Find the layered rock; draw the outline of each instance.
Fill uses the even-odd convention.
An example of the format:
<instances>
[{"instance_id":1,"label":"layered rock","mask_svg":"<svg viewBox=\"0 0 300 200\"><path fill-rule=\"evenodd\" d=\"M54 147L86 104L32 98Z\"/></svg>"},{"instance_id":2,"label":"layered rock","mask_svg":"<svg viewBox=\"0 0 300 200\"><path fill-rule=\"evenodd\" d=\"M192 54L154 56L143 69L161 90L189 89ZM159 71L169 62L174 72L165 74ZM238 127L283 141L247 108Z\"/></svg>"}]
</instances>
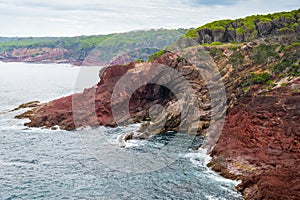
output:
<instances>
[{"instance_id":1,"label":"layered rock","mask_svg":"<svg viewBox=\"0 0 300 200\"><path fill-rule=\"evenodd\" d=\"M176 98L168 88L162 85L154 84L164 81L166 85L175 84L179 84L177 80L165 71L161 70L166 65L175 70L181 75L181 72L189 80L195 80L195 73L196 69L189 65L186 61L178 59L178 55L170 53L153 63L131 63L128 65L117 65L106 68L100 72L101 81L94 88L85 89L83 93L77 94L59 99L45 104L35 109L34 114L30 117L31 121L27 126L40 127L50 127L58 125L61 129L72 130L76 128L85 127L89 126L93 127L101 125L109 126L113 126L145 120L149 117L148 111L151 106L158 104L164 106L170 105ZM120 93L112 102L112 96L118 82L124 75L131 76L130 80L127 82L128 86L127 90ZM128 97L130 97L129 106L129 112L115 120L116 116L113 116L112 107L115 107L115 110L122 110L125 105L124 103ZM177 127L175 123L174 126L164 126L157 134L163 131L172 130ZM131 91L130 88L140 84L142 86ZM193 85L199 89L200 82L194 82ZM152 76L151 83L146 79L150 76ZM196 74L197 78L201 74ZM176 114L174 117L178 117ZM74 117L76 118L74 122Z\"/></svg>"},{"instance_id":2,"label":"layered rock","mask_svg":"<svg viewBox=\"0 0 300 200\"><path fill-rule=\"evenodd\" d=\"M242 97L229 113L219 140L212 152L213 159L210 164L214 169L220 172L226 177L234 179L241 179L242 183L238 187L244 194L245 199L300 199L300 193L300 112L300 91L294 88L300 88L300 78L286 86L256 95Z\"/></svg>"},{"instance_id":3,"label":"layered rock","mask_svg":"<svg viewBox=\"0 0 300 200\"><path fill-rule=\"evenodd\" d=\"M109 126L115 126L117 125L113 117L111 106L111 99L114 88L119 79L127 72L136 67L136 63L131 63L128 65L118 65L106 68L101 74L101 81L93 88L86 89L81 93L76 94L52 101L41 106L35 109L33 114L30 118L31 122L25 124L32 127L47 127L49 128L58 125L61 129L70 130L74 130L75 128L88 127L93 127L102 125ZM147 107L154 103L159 103L163 104L169 99L168 92L159 86L155 85L145 85L147 92L138 100L134 100L130 107L130 114L135 116L126 116L123 121L127 120L131 117L135 120L138 121L142 120L146 115L145 110L141 109ZM135 95L139 96L140 91L144 91L145 88L138 90ZM118 103L122 102L122 95L117 99ZM74 115L76 115L76 118L74 122ZM147 73L145 68L145 73Z\"/></svg>"},{"instance_id":4,"label":"layered rock","mask_svg":"<svg viewBox=\"0 0 300 200\"><path fill-rule=\"evenodd\" d=\"M61 48L38 48L34 49L24 48L18 48L20 49L15 49L9 52L5 52L0 55L0 60L4 62L19 62L40 63L71 63L69 62L76 64L75 62L66 58L65 55L67 53L71 53L71 51Z\"/></svg>"},{"instance_id":5,"label":"layered rock","mask_svg":"<svg viewBox=\"0 0 300 200\"><path fill-rule=\"evenodd\" d=\"M143 138L153 135L168 131L174 131L191 132L198 135L202 130L207 128L212 117L219 118L225 115L226 109L225 105L226 101L226 94L215 99L211 103L211 95L217 96L223 83L221 80L214 80L214 74L217 69L212 65L212 61L203 48L197 47L193 49L189 49L189 54L194 53L198 55L200 50L204 56L193 65L180 56L174 53L168 53L159 58L152 63L131 63L128 65L117 65L106 68L100 72L101 81L93 88L85 89L83 93L77 94L59 99L45 104L35 109L33 114L30 118L31 122L25 124L34 127L52 127L58 125L61 129L72 130L76 128L85 127L89 126L93 127L101 125L108 126L124 125L130 123L139 122L143 120L151 120L150 126L143 126L138 136ZM164 108L164 112L158 112L152 109L156 116L149 116L149 109L155 105L160 105ZM120 82L125 76L128 80L123 85L127 85L115 96L112 94L118 89ZM128 112L124 109L129 103ZM204 77L212 83L207 83ZM118 112L115 116L113 110ZM209 84L211 88L205 86ZM214 114L210 111L214 109ZM197 113L195 108L199 109ZM188 58L193 62L192 58Z\"/></svg>"},{"instance_id":6,"label":"layered rock","mask_svg":"<svg viewBox=\"0 0 300 200\"><path fill-rule=\"evenodd\" d=\"M213 160L210 165L227 178L240 179L244 182L238 187L244 194L246 199L280 199L280 190L284 192L284 199L297 199L299 191L299 127L299 79L289 84L288 80L299 73L299 45L295 43L287 48L278 44L267 45L256 42L243 44L202 48L198 46L180 50L176 53L166 53L152 63L131 63L127 65L117 65L106 68L100 72L101 81L93 88L86 89L83 93L77 94L50 102L35 109L31 114L29 126L40 127L52 127L58 125L63 129L70 130L81 127L105 125L114 126L143 121L149 121L140 128L139 133L128 133L121 139L126 140L134 138L144 138L167 131L180 131L207 134L206 148L210 148L219 141L212 151ZM173 88L177 88L180 93L188 93L180 77L184 78L190 85L193 91L200 109L199 120L193 121L194 116L188 119L189 115L182 111L180 105L184 105L188 108L193 108L193 102L188 99L176 97ZM213 123L217 131L222 129L222 118L226 112L229 112L219 140L218 134L209 134ZM176 71L179 76L175 76L169 71L163 71L164 66ZM114 97L114 92L121 85L126 87ZM129 113L122 109L128 100ZM159 84L149 84L149 79L154 83L165 83L165 87ZM283 87L273 89L276 82L279 86L283 83ZM112 107L121 112L115 116ZM286 83L280 80L279 76L285 76ZM266 80L261 74L265 73L269 75ZM226 92L222 97L222 85ZM215 76L215 72L220 71L220 76ZM183 123L185 129L179 128ZM292 61L286 65L286 60ZM228 107L224 106L227 100ZM211 98L216 96L220 98Z\"/></svg>"}]
</instances>

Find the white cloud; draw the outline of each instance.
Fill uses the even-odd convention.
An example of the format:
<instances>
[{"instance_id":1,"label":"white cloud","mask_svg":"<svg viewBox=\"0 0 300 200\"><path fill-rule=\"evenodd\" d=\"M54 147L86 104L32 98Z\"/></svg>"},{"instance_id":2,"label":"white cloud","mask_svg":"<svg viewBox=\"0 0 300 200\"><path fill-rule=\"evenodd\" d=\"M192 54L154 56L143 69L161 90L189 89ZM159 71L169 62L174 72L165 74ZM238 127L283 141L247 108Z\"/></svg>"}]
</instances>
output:
<instances>
[{"instance_id":1,"label":"white cloud","mask_svg":"<svg viewBox=\"0 0 300 200\"><path fill-rule=\"evenodd\" d=\"M221 1L215 0L211 1L205 0L137 0L133 1L125 0L67 0L63 1L59 0L44 1L36 0L0 0L0 36L68 36L79 35L104 34L114 32L121 32L139 29L158 28L162 28L197 27L203 24L217 19L228 18L237 18L252 14L265 13L287 10L298 9L300 6L299 0L292 0L288 1L284 0L262 0L239 0L235 1L231 0Z\"/></svg>"}]
</instances>

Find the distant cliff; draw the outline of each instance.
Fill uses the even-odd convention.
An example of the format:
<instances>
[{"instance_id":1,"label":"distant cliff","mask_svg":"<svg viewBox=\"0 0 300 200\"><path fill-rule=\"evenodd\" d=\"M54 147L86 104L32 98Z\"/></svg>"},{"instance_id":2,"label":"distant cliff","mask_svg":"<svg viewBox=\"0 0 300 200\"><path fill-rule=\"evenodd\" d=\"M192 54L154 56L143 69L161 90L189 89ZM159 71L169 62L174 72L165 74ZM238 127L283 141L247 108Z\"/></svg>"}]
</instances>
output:
<instances>
[{"instance_id":1,"label":"distant cliff","mask_svg":"<svg viewBox=\"0 0 300 200\"><path fill-rule=\"evenodd\" d=\"M178 40L187 30L185 29L176 29L171 30L161 29L142 31L134 31L125 33L104 35L92 36L66 37L62 37L20 38L0 38L0 61L9 62L23 62L46 63L70 63L76 65L104 65L113 63L116 64L122 64L139 59L146 60L148 56Z\"/></svg>"},{"instance_id":2,"label":"distant cliff","mask_svg":"<svg viewBox=\"0 0 300 200\"><path fill-rule=\"evenodd\" d=\"M188 31L186 35L188 37L195 38L200 44L218 42L226 43L229 42L246 42L265 37L279 37L283 35L296 35L300 33L300 9L289 12L284 12L272 14L264 15L255 15L240 19L232 20L221 20L209 23L194 30Z\"/></svg>"}]
</instances>

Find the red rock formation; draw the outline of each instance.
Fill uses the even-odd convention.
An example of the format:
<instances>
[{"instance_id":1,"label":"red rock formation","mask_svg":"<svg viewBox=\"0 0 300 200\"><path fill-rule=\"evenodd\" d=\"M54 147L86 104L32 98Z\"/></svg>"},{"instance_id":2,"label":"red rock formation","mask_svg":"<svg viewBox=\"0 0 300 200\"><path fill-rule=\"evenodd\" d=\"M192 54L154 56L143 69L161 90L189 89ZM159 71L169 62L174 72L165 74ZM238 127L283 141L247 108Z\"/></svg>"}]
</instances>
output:
<instances>
[{"instance_id":1,"label":"red rock formation","mask_svg":"<svg viewBox=\"0 0 300 200\"><path fill-rule=\"evenodd\" d=\"M246 199L300 199L300 192L299 188L300 182L300 131L299 127L300 121L300 80L290 83L285 87L259 93L263 85L252 85L250 89L251 96L245 96L240 86L243 78L253 71L266 70L268 66L255 65L251 60L245 61L244 65L237 68L225 62L227 54L223 53L226 57L217 62L227 93L228 104L230 109L225 125L220 138L212 152L213 159L210 164L214 170L218 171L227 178L241 179L242 183L237 188L243 192ZM101 80L95 87L87 89L82 93L56 100L34 109L31 118L31 122L27 125L37 127L52 127L58 124L62 129L71 130L78 127L105 125L114 127L116 124L112 116L111 105L111 96L117 82L127 72L132 75L136 73L145 78L152 73L149 63L131 64L122 66L118 65L107 68L100 73ZM172 108L169 103L170 92L158 85L148 85L147 88L140 88L133 94L130 103L130 114L133 119L137 121L147 117L147 108L155 104L167 105ZM181 72L192 85L206 109L210 110L208 94L203 82L194 67L173 54L166 54L154 61L159 69L159 64L165 64ZM179 117L176 113L166 123L165 130L175 130ZM132 77L129 82L134 85L143 82L143 78ZM73 108L72 101L78 97L80 104L78 110ZM207 127L210 120L205 116L199 116L202 121L208 124L201 126ZM126 95L119 95L116 103L121 105ZM95 115L86 112L94 103ZM163 77L169 79L168 74L158 74L157 79ZM73 121L74 111L76 112L77 124ZM127 120L130 116L124 116L123 121ZM189 55L196 52L189 51ZM202 62L200 66L205 66Z\"/></svg>"},{"instance_id":2,"label":"red rock formation","mask_svg":"<svg viewBox=\"0 0 300 200\"><path fill-rule=\"evenodd\" d=\"M96 104L96 115L90 115L90 113L82 112L83 113L77 112L78 126L84 127L88 126L92 126L92 127L101 125L114 126L116 125L113 119L111 110L110 105L111 100L111 96L114 86L121 76L125 73L130 69L134 67L133 62L128 66L116 66L107 68L104 73L101 81L97 86L93 88L85 89L83 93L73 95L52 101L38 108L34 111L34 115L30 118L31 122L25 125L36 127L51 127L59 125L61 129L70 130L74 130L76 127L73 118L73 98L79 100L78 103L80 103L80 109L83 111L88 110L90 105ZM95 98L92 96L95 95Z\"/></svg>"},{"instance_id":3,"label":"red rock formation","mask_svg":"<svg viewBox=\"0 0 300 200\"><path fill-rule=\"evenodd\" d=\"M0 58L2 62L24 62L45 63L70 63L70 60L66 59L65 57L65 53L71 53L68 50L60 48L39 48L33 49L22 48L18 49L14 49L13 51L2 54Z\"/></svg>"},{"instance_id":4,"label":"red rock formation","mask_svg":"<svg viewBox=\"0 0 300 200\"><path fill-rule=\"evenodd\" d=\"M213 159L210 164L215 170L219 171L226 177L235 179L238 178L244 180L238 187L243 193L246 199L300 199L300 100L300 92L294 89L300 85L300 79L297 81L291 83L286 87L282 87L273 91L255 96L242 97L228 114L224 128L217 144L212 152Z\"/></svg>"},{"instance_id":5,"label":"red rock formation","mask_svg":"<svg viewBox=\"0 0 300 200\"><path fill-rule=\"evenodd\" d=\"M83 93L76 94L49 102L35 109L30 118L31 122L25 124L32 127L47 127L49 128L58 125L61 129L70 130L81 127L93 127L102 125L107 126L115 126L117 125L113 117L111 105L112 103L112 95L116 85L119 80L124 74L133 69L138 70L141 64L131 63L127 65L116 65L107 68L100 73L101 80L94 88L85 89ZM166 104L170 99L169 92L167 89L155 84L149 84L139 88L132 95L129 107L130 115L124 117L121 121L125 122L131 118L135 121L142 121L147 115L147 109L154 104ZM144 63L142 72L140 70L140 77L147 77L151 72L151 64ZM123 106L122 104L127 93L126 92L118 97L115 103ZM143 81L143 78L137 78L130 79L130 83L134 85ZM74 123L74 115L76 114L75 121ZM76 105L74 106L74 100Z\"/></svg>"}]
</instances>

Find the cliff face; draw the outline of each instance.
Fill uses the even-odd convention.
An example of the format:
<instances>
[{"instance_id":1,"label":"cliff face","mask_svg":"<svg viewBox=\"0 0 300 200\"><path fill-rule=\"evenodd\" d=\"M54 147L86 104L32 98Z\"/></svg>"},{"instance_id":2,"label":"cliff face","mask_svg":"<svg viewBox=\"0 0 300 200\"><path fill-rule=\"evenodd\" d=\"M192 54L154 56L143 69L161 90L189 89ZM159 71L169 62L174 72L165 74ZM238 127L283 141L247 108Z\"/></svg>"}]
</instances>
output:
<instances>
[{"instance_id":1,"label":"cliff face","mask_svg":"<svg viewBox=\"0 0 300 200\"><path fill-rule=\"evenodd\" d=\"M238 188L244 195L246 199L299 199L300 171L299 167L300 157L299 113L300 107L300 45L298 35L299 10L289 13L284 13L267 16L255 16L239 20L227 20L211 24L198 30L197 35L199 43L242 41L247 41L251 37L252 42L233 44L199 46L182 38L178 43L179 47L189 44L190 48L181 48L180 52L172 53L160 52L155 55L153 63L131 63L127 65L116 65L108 67L100 72L100 81L97 85L82 92L44 104L25 114L31 121L26 125L34 127L45 127L52 128L57 125L62 129L73 130L78 127L113 126L143 121L148 121L140 129L136 135L126 135L125 141L134 137L143 138L169 131L180 131L197 134L205 134L208 141L206 148L216 145L211 151L213 158L210 164L213 168L227 178L243 180ZM201 112L196 114L199 119L196 124L186 113L181 111L180 105L188 109L195 103L188 98L178 99L170 88L174 88L180 93L187 93L196 98ZM182 79L170 73L162 71L164 65L183 77L191 86L195 94L190 93L185 87L181 85ZM209 133L209 129L214 124L218 130L222 128L220 119L227 113L224 127L219 138ZM120 85L128 86L116 98L113 94L118 84L126 75L128 81ZM153 118L150 111L153 105L162 105L164 112L158 110ZM115 64L127 61L131 55L127 54L123 57L117 57ZM211 97L221 93L222 85L226 93L221 98L215 99ZM130 96L128 113L122 114L126 105L128 96ZM112 106L120 111L117 120L112 110ZM169 88L158 84L149 84L148 80L153 83L165 83ZM188 124L184 130L179 127L181 123ZM261 36L279 36L272 39ZM220 72L219 76L214 76L216 71ZM134 88L135 84L142 87Z\"/></svg>"},{"instance_id":2,"label":"cliff face","mask_svg":"<svg viewBox=\"0 0 300 200\"><path fill-rule=\"evenodd\" d=\"M32 49L23 48L19 49L15 49L11 51L2 53L0 56L0 60L6 62L14 62L45 63L71 63L75 64L75 62L66 58L65 55L67 53L72 53L69 50L61 48L42 48Z\"/></svg>"},{"instance_id":3,"label":"cliff face","mask_svg":"<svg viewBox=\"0 0 300 200\"><path fill-rule=\"evenodd\" d=\"M38 107L33 110L34 112L30 118L32 122L25 124L32 127L45 127L52 128L57 125L62 129L67 130L74 130L75 128L88 127L94 127L102 125L115 127L117 124L113 117L111 105L112 94L116 84L122 76L131 70L138 67L138 64L132 63L128 65L117 65L107 68L101 72L101 80L97 85L92 88L86 89L81 93L76 94L56 100L50 102ZM122 120L124 123L131 118L135 121L142 121L147 115L145 109L156 103L159 103L163 105L170 99L168 90L157 85L149 85L138 89L132 96L139 96L139 99L134 99L130 105L130 115L125 116ZM115 104L122 103L126 94L125 92L123 97L121 94L116 100ZM148 74L146 65L145 67L143 73ZM137 79L131 82L141 81ZM74 120L74 115L76 115L76 120Z\"/></svg>"},{"instance_id":4,"label":"cliff face","mask_svg":"<svg viewBox=\"0 0 300 200\"><path fill-rule=\"evenodd\" d=\"M210 23L196 29L188 32L187 36L196 38L200 44L206 43L219 42L225 43L232 42L248 42L257 39L265 37L270 37L279 39L283 36L290 35L290 38L292 35L297 36L300 31L299 18L300 14L300 10L295 10L295 11L263 15L250 16L242 19L232 20L222 20Z\"/></svg>"},{"instance_id":5,"label":"cliff face","mask_svg":"<svg viewBox=\"0 0 300 200\"><path fill-rule=\"evenodd\" d=\"M300 113L300 79L299 79L270 92L265 92L258 95L242 97L228 114L220 139L212 152L213 159L210 164L215 170L219 171L225 176L231 178L240 178L244 181L238 187L243 193L246 199L300 199L300 193Z\"/></svg>"},{"instance_id":6,"label":"cliff face","mask_svg":"<svg viewBox=\"0 0 300 200\"><path fill-rule=\"evenodd\" d=\"M128 65L116 65L106 68L100 72L101 81L94 88L85 89L83 93L76 94L47 103L34 109L30 118L31 122L25 124L32 127L45 127L52 128L58 125L61 129L70 130L77 128L90 126L93 127L101 125L108 126L114 126L122 124L138 122L145 120L150 120L153 122L146 127L141 127L140 134L135 137L143 138L169 131L179 131L179 123L185 124L185 133L192 129L193 134L198 134L208 127L211 116L211 105L208 88L197 68L176 54L172 53L167 53L152 63L131 63ZM178 101L185 104L185 108L188 108L196 103L200 105L201 112L199 116L199 120L192 128L187 115L195 112L191 109L186 115L181 117L180 106ZM122 77L130 77L125 89L116 97L112 98L114 90ZM149 117L149 108L154 105L160 105L165 107L166 112L161 113L157 113L156 119ZM184 97L178 100L176 96L181 93L184 94L188 92L187 87L191 87L195 93L194 101L187 100L193 94L189 93L189 97ZM129 113L122 115L123 108L127 106L126 99L130 96L129 107ZM211 59L207 56L201 62L202 66L211 65ZM222 107L218 107L214 110L222 116L226 110ZM120 110L118 119L114 118L112 108L114 105L115 110ZM181 85L183 76L187 82L187 85ZM176 95L171 90L170 88L176 88ZM207 54L202 47L201 52ZM142 87L134 88L139 85ZM208 69L212 71L216 69ZM171 69L175 71L167 70Z\"/></svg>"},{"instance_id":7,"label":"cliff face","mask_svg":"<svg viewBox=\"0 0 300 200\"><path fill-rule=\"evenodd\" d=\"M230 44L206 47L191 47L183 50L183 55L202 55L192 64L194 57L183 57L173 53L166 53L151 63L131 63L127 65L117 65L106 68L100 72L101 81L94 87L87 89L82 93L59 99L37 107L32 112L24 114L26 118L29 113L31 122L26 125L30 126L50 128L57 125L62 129L71 130L81 127L103 125L108 126L152 120L146 126L142 126L137 135L127 135L125 140L135 137L142 138L168 131L181 131L179 124L190 122L189 118L182 118L178 100L169 89L158 84L147 84L148 77L152 77L152 81L156 83L164 81L178 89L179 93L186 93L185 87L180 86L181 79L177 79L170 73L164 73L158 69L167 66L182 75L191 85L194 91L201 109L199 116L200 122L187 127L186 132L194 129L193 133L198 134L207 134L208 141L208 148L217 143L212 152L213 159L210 164L214 170L221 172L225 177L243 180L242 184L238 187L243 193L246 199L279 199L283 197L287 199L299 199L300 135L299 137L300 83L297 79L300 75L300 66L299 59L300 53L299 42L289 41L288 45L280 43L269 44L258 41L244 44ZM221 118L227 111L228 115L219 140L208 134L209 127L211 127L212 111L216 107L215 114ZM222 99L212 102L211 95L220 91L215 88L210 92L208 86L212 82L223 84L226 91L227 109L221 106ZM131 92L125 89L112 103L113 93L118 83L126 74L129 79L126 86L132 89L131 85L145 85ZM129 113L120 116L117 123L111 108L113 104L121 112L128 95L131 96L129 103ZM149 114L149 108L157 104L162 105L166 112L159 112L153 119ZM213 76L209 77L209 72L220 71L220 80L216 80ZM188 108L192 103L188 99L183 99L185 104ZM91 110L91 104L95 112L85 112ZM203 75L208 78L208 81L203 79ZM74 109L74 98L77 102ZM207 66L216 66L211 69Z\"/></svg>"}]
</instances>

